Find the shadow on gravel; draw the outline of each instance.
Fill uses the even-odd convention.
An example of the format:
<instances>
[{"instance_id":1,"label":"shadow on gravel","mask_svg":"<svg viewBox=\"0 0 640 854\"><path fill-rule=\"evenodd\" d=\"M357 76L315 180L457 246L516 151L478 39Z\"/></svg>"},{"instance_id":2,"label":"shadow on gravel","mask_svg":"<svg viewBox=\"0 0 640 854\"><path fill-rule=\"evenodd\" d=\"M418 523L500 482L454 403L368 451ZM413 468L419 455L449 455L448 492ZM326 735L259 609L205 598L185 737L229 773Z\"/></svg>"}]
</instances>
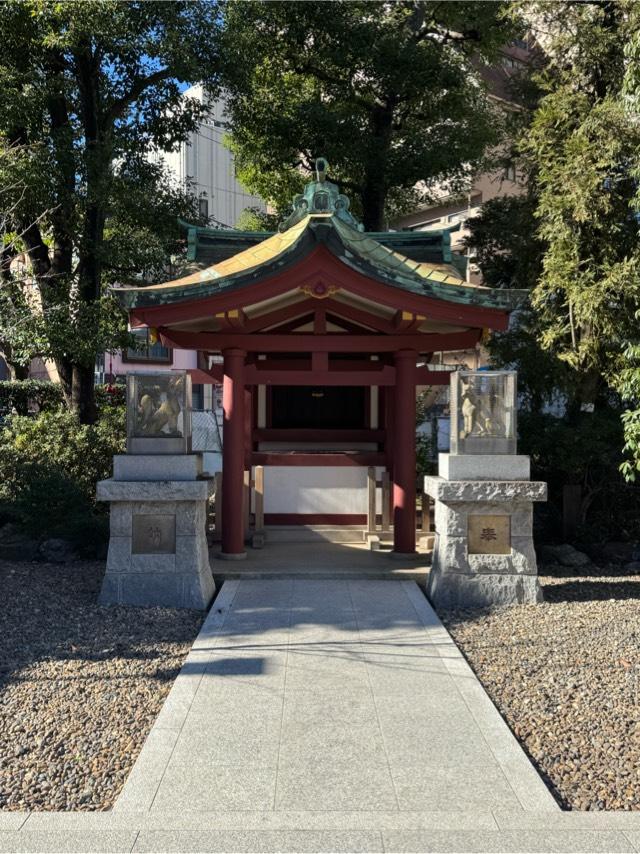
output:
<instances>
[{"instance_id":1,"label":"shadow on gravel","mask_svg":"<svg viewBox=\"0 0 640 854\"><path fill-rule=\"evenodd\" d=\"M544 598L546 602L554 603L575 601L576 602L635 599L640 598L640 580L634 581L621 581L613 580L609 577L600 581L576 579L561 583L548 584L544 586Z\"/></svg>"},{"instance_id":2,"label":"shadow on gravel","mask_svg":"<svg viewBox=\"0 0 640 854\"><path fill-rule=\"evenodd\" d=\"M0 691L13 681L29 681L33 676L21 672L41 662L98 665L117 666L125 680L136 669L161 682L174 680L177 667L166 666L167 650L172 644L191 645L205 615L200 612L160 608L102 607L95 604L104 572L104 562L82 561L64 564L0 562L0 588L2 592L3 630L0 634ZM75 671L68 678L81 682L86 674ZM38 678L46 681L47 675L40 671ZM57 670L52 678L63 679ZM116 673L109 672L109 678L117 679Z\"/></svg>"}]
</instances>

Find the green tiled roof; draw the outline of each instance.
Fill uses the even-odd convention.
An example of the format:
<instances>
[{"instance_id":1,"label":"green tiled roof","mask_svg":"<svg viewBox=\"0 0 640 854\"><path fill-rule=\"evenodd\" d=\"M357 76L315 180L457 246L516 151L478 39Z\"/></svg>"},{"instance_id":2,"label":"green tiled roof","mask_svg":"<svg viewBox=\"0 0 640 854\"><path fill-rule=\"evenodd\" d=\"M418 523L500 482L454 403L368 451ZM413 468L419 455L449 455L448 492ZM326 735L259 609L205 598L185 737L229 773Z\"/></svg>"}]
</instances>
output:
<instances>
[{"instance_id":1,"label":"green tiled roof","mask_svg":"<svg viewBox=\"0 0 640 854\"><path fill-rule=\"evenodd\" d=\"M273 274L293 266L321 243L338 259L364 275L405 291L454 303L479 305L506 311L512 310L527 297L527 291L500 290L466 284L452 264L445 263L419 262L395 251L370 235L358 230L333 213L312 213L300 218L286 230L271 236L218 263L170 282L142 287L118 287L113 289L127 308L168 304L199 299L249 286Z\"/></svg>"}]
</instances>

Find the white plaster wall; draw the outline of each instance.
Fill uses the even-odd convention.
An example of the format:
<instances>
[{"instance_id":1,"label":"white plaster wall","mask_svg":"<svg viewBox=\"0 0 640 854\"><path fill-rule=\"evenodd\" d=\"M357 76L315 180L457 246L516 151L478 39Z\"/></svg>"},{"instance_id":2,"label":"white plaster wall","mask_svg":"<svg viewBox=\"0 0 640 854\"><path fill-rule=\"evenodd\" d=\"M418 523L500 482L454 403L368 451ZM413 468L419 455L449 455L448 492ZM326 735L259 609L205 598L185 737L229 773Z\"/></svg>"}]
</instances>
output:
<instances>
[{"instance_id":1,"label":"white plaster wall","mask_svg":"<svg viewBox=\"0 0 640 854\"><path fill-rule=\"evenodd\" d=\"M320 467L291 467L269 466L265 468L265 513L310 514L314 513L337 514L366 514L368 506L367 479L367 467L338 467L334 466ZM381 468L377 472L378 479L381 475Z\"/></svg>"}]
</instances>

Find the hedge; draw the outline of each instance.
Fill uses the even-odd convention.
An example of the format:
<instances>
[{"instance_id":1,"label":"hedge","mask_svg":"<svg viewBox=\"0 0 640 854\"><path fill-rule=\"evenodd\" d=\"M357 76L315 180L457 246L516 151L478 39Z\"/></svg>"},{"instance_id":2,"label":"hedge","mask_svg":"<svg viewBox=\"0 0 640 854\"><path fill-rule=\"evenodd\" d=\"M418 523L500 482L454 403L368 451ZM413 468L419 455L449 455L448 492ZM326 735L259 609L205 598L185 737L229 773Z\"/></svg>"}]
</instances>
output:
<instances>
[{"instance_id":1,"label":"hedge","mask_svg":"<svg viewBox=\"0 0 640 854\"><path fill-rule=\"evenodd\" d=\"M29 405L36 405L39 411L50 411L58 409L64 401L61 385L50 381L30 379L26 380L12 380L0 381L0 411L10 412L14 410L25 416L29 410Z\"/></svg>"}]
</instances>

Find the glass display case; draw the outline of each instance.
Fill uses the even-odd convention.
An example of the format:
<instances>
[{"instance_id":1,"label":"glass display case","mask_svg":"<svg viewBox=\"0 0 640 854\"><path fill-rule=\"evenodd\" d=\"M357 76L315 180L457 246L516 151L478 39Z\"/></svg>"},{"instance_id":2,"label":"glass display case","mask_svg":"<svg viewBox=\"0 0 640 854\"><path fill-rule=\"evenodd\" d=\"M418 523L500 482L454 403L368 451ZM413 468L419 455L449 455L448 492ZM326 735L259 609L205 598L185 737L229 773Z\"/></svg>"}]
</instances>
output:
<instances>
[{"instance_id":1,"label":"glass display case","mask_svg":"<svg viewBox=\"0 0 640 854\"><path fill-rule=\"evenodd\" d=\"M450 452L457 455L468 454L515 454L517 450L516 415L517 376L515 371L463 371L454 372L451 377L451 435Z\"/></svg>"},{"instance_id":2,"label":"glass display case","mask_svg":"<svg viewBox=\"0 0 640 854\"><path fill-rule=\"evenodd\" d=\"M175 454L191 452L191 378L186 371L167 371L163 372L143 373L127 373L127 452L146 454Z\"/></svg>"}]
</instances>

